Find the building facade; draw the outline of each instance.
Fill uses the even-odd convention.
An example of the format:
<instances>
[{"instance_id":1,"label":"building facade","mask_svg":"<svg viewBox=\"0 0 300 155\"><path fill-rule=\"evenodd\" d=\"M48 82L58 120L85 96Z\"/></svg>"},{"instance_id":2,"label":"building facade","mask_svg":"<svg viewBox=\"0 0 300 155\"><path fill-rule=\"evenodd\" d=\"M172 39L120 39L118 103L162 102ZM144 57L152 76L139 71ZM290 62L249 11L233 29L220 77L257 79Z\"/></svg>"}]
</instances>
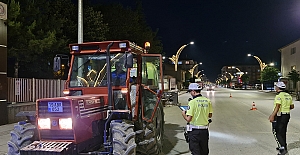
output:
<instances>
[{"instance_id":1,"label":"building facade","mask_svg":"<svg viewBox=\"0 0 300 155\"><path fill-rule=\"evenodd\" d=\"M235 82L240 83L239 78L241 76L246 75L244 74L248 75L249 79L248 83L246 84L254 85L260 83L260 73L261 75L260 66L258 65L237 65L233 66L234 65L230 66L223 66L221 70L221 74L218 76L223 76L223 75L229 78L232 78L232 81Z\"/></svg>"},{"instance_id":2,"label":"building facade","mask_svg":"<svg viewBox=\"0 0 300 155\"><path fill-rule=\"evenodd\" d=\"M293 70L300 71L300 39L297 40L279 49L279 51L281 54L281 73L283 78L287 79L288 77L289 72L290 72ZM293 86L292 81L290 81L288 85L289 89L295 89ZM298 81L297 86L299 92L300 85Z\"/></svg>"},{"instance_id":3,"label":"building facade","mask_svg":"<svg viewBox=\"0 0 300 155\"><path fill-rule=\"evenodd\" d=\"M163 71L164 77L169 79L173 77L176 79L177 88L180 89L184 89L192 77L191 73L188 71L191 70L197 63L198 62L191 60L179 60L178 63L177 67L177 71L175 71L175 67L173 62L169 60L165 59L163 63ZM193 71L194 77L198 72L199 71L198 69L200 66L196 67L195 67Z\"/></svg>"}]
</instances>

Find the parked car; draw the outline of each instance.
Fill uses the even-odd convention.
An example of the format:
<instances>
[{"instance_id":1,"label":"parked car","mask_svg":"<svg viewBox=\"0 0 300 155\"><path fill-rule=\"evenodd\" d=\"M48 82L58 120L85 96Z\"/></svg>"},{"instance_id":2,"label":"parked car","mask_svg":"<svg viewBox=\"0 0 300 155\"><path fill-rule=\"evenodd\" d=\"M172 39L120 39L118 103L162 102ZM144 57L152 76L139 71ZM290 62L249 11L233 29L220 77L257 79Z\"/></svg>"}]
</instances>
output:
<instances>
[{"instance_id":1,"label":"parked car","mask_svg":"<svg viewBox=\"0 0 300 155\"><path fill-rule=\"evenodd\" d=\"M255 89L260 90L262 88L261 85L262 84L255 84Z\"/></svg>"}]
</instances>

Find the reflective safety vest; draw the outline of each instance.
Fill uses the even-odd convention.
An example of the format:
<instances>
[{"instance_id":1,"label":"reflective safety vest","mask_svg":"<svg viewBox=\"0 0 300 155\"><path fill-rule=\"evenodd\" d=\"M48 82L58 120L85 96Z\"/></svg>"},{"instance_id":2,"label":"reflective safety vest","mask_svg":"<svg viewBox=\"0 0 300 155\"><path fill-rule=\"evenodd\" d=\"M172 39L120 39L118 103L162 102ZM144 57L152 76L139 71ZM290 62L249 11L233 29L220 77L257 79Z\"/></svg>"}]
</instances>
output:
<instances>
[{"instance_id":1,"label":"reflective safety vest","mask_svg":"<svg viewBox=\"0 0 300 155\"><path fill-rule=\"evenodd\" d=\"M192 116L192 120L191 120L190 124L196 126L204 126L208 125L208 115L213 112L212 105L211 101L207 98L202 96L199 96L191 100L188 104L189 108L187 111L186 115Z\"/></svg>"}]
</instances>

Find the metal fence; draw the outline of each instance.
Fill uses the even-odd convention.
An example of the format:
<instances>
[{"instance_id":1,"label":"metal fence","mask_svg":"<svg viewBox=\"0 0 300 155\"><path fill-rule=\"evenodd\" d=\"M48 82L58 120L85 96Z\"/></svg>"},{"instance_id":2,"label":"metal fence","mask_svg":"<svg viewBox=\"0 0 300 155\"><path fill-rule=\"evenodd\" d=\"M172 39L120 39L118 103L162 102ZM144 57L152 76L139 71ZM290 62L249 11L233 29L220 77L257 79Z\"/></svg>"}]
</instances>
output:
<instances>
[{"instance_id":1,"label":"metal fence","mask_svg":"<svg viewBox=\"0 0 300 155\"><path fill-rule=\"evenodd\" d=\"M64 96L62 92L64 88L65 80L55 79L37 79L31 78L33 79L21 78L8 78L8 102L34 102L37 100L35 99L44 98L59 97Z\"/></svg>"}]
</instances>

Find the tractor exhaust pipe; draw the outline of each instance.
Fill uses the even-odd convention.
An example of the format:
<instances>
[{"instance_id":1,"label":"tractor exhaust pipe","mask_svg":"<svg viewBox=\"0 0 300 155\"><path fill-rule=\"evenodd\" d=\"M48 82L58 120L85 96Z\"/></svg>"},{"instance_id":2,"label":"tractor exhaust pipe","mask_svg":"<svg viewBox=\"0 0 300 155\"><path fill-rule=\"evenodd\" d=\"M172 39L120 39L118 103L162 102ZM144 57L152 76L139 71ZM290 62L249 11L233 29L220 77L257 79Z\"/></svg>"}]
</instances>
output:
<instances>
[{"instance_id":1,"label":"tractor exhaust pipe","mask_svg":"<svg viewBox=\"0 0 300 155\"><path fill-rule=\"evenodd\" d=\"M111 70L110 55L110 50L111 46L115 43L113 42L112 42L107 46L106 50L107 54L106 58L107 68L107 78L108 94L108 100L109 110L112 110L112 100L113 102L112 95L112 85L111 80L112 82L111 75Z\"/></svg>"}]
</instances>

